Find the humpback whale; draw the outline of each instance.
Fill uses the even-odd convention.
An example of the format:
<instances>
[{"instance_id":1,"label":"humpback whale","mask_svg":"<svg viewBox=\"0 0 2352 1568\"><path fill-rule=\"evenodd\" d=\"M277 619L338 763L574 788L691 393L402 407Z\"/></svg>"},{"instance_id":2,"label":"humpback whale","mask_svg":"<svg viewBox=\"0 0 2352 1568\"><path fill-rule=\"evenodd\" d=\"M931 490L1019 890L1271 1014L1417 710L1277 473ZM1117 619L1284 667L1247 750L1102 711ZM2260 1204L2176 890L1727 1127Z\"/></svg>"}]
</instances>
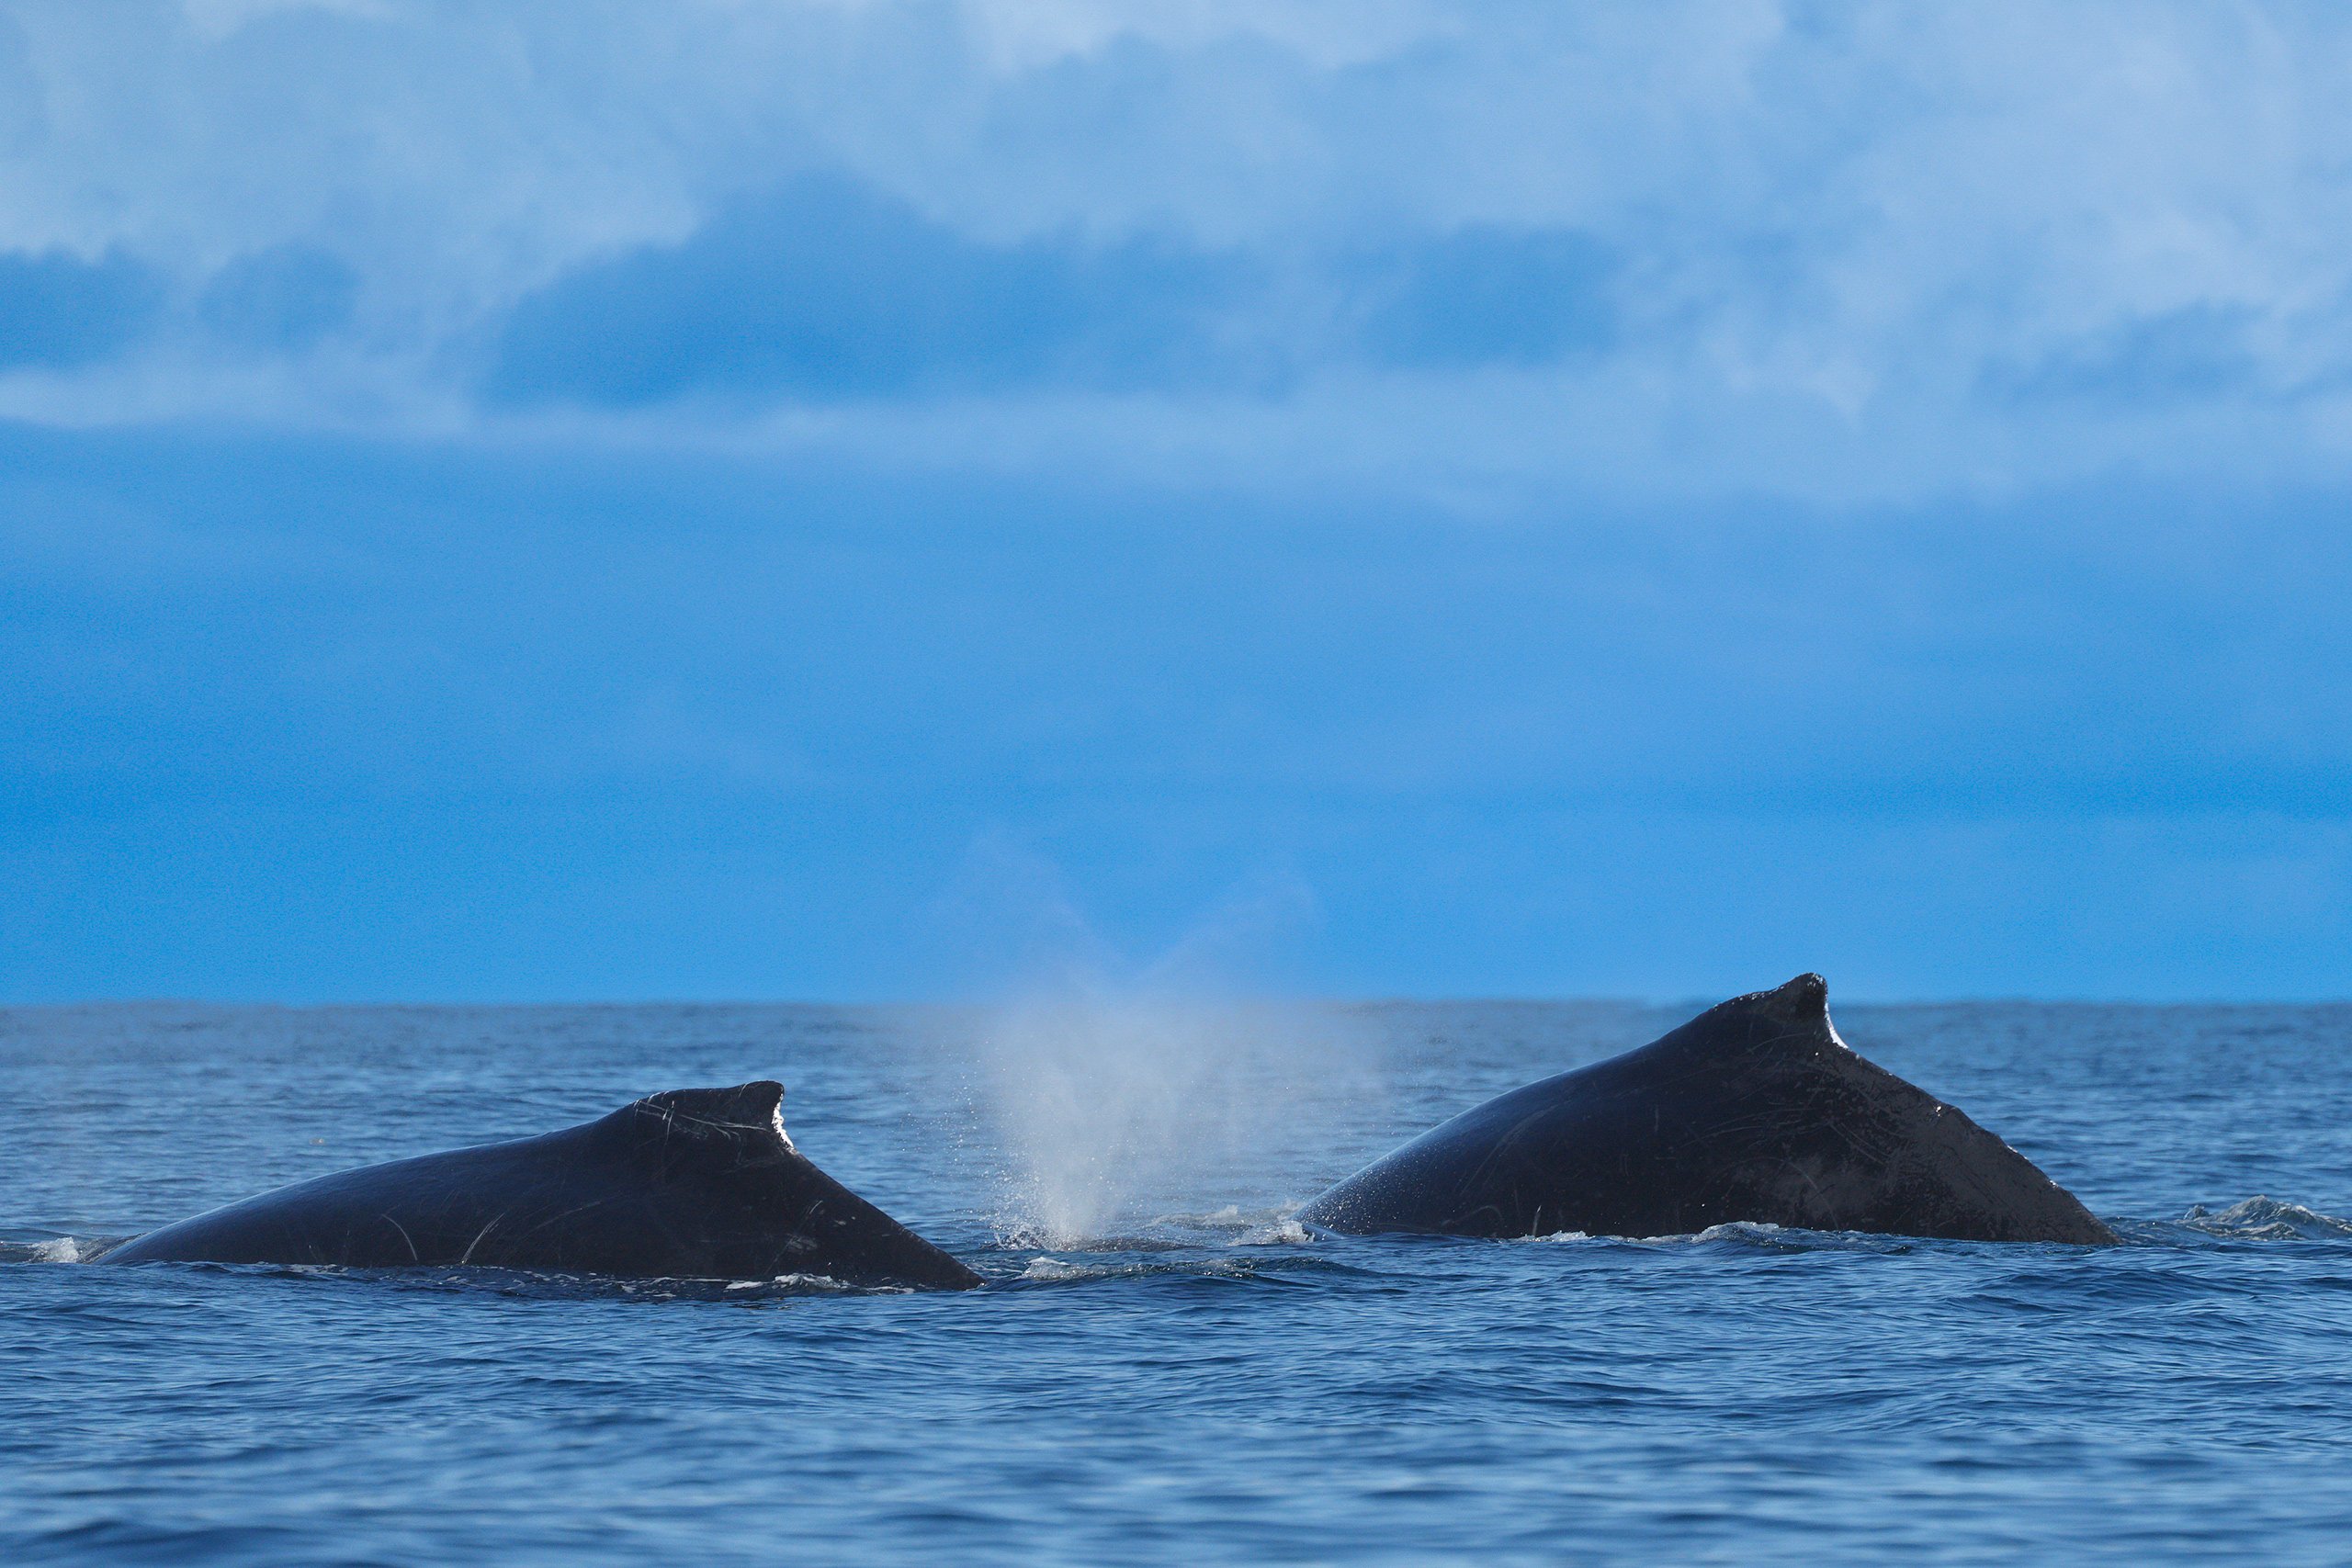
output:
<instances>
[{"instance_id":1,"label":"humpback whale","mask_svg":"<svg viewBox=\"0 0 2352 1568\"><path fill-rule=\"evenodd\" d=\"M976 1273L829 1177L796 1149L780 1122L781 1084L760 1080L729 1089L681 1089L650 1095L594 1122L535 1137L474 1146L328 1175L228 1205L136 1237L100 1257L99 1262L189 1261L334 1265L362 1268L482 1266L634 1277L768 1279L788 1274L821 1275L850 1284L961 1289L981 1283Z\"/></svg>"},{"instance_id":2,"label":"humpback whale","mask_svg":"<svg viewBox=\"0 0 2352 1568\"><path fill-rule=\"evenodd\" d=\"M1645 1047L1508 1092L1445 1122L1325 1191L1300 1213L1303 1221L1340 1234L1408 1232L1510 1238L1567 1232L1628 1236L1692 1234L1728 1221L1980 1241L2108 1244L2120 1238L2041 1169L1959 1111L1851 1051L1830 1023L1823 977L1807 973L1777 988L1727 1000Z\"/></svg>"}]
</instances>

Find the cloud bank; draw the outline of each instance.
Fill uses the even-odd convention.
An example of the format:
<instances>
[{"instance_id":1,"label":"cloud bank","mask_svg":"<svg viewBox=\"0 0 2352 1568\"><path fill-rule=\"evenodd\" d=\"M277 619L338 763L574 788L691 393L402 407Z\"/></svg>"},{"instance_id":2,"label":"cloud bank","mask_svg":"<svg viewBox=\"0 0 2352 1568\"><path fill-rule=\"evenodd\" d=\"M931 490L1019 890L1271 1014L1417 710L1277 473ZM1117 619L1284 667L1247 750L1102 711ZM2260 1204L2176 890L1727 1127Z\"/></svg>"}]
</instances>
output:
<instances>
[{"instance_id":1,"label":"cloud bank","mask_svg":"<svg viewBox=\"0 0 2352 1568\"><path fill-rule=\"evenodd\" d=\"M587 429L650 441L831 446L949 463L1149 463L1243 478L1317 468L1442 482L1526 479L1648 492L1774 491L1835 500L2029 487L2110 473L2341 477L2352 449L2352 245L2346 244L2352 18L2328 6L2131 4L1878 10L1752 0L1633 6L711 0L669 6L160 3L102 7L16 5L0 13L0 417L83 426L194 418L388 432Z\"/></svg>"}]
</instances>

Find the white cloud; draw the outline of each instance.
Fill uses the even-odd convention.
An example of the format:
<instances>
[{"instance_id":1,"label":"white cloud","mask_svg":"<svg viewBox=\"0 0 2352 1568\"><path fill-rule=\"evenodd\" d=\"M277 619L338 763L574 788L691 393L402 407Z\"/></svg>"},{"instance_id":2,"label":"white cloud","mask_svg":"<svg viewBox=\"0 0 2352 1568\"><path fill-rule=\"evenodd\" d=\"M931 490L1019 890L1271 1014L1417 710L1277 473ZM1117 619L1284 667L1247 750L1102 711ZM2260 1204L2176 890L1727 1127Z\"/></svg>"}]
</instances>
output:
<instances>
[{"instance_id":1,"label":"white cloud","mask_svg":"<svg viewBox=\"0 0 2352 1568\"><path fill-rule=\"evenodd\" d=\"M295 243L339 256L359 277L349 331L258 365L165 331L139 353L75 370L32 367L0 377L0 415L84 423L209 414L435 428L549 416L471 412L468 389L505 310L550 278L637 245L679 243L730 201L811 170L843 172L981 243L1146 233L1261 259L1278 280L1258 309L1281 320L1325 308L1317 256L1475 223L1580 230L1619 254L1620 341L1607 359L1540 372L1382 375L1310 359L1282 398L1203 392L1125 400L1028 389L970 404L741 416L725 438L891 441L916 427L979 448L1136 447L1139 432L1245 473L1276 460L1367 471L1854 493L2043 479L2108 468L2337 470L2352 402L2352 258L2344 197L2352 158L2352 15L2296 6L2121 3L1856 10L1759 0L1601 6L1421 3L770 0L450 6L190 0L137 7L13 6L0 22L0 252L135 255L187 298L233 258ZM626 422L674 431L681 416L653 411Z\"/></svg>"}]
</instances>

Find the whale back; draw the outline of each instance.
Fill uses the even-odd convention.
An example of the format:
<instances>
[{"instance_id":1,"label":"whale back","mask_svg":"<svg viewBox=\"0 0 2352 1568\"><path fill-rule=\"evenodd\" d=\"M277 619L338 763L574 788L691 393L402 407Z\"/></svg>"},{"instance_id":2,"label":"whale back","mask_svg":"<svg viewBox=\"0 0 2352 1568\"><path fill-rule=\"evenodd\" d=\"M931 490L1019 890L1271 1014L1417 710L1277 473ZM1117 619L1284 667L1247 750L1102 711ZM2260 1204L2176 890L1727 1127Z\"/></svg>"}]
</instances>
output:
<instances>
[{"instance_id":1,"label":"whale back","mask_svg":"<svg viewBox=\"0 0 2352 1568\"><path fill-rule=\"evenodd\" d=\"M764 1080L727 1089L680 1089L648 1096L594 1122L544 1135L464 1148L329 1175L228 1205L138 1237L105 1256L110 1263L162 1260L337 1265L345 1267L484 1266L643 1277L765 1279L790 1274L823 1275L849 1283L959 1287L979 1282L969 1269L825 1174L794 1146L780 1123L781 1084Z\"/></svg>"},{"instance_id":2,"label":"whale back","mask_svg":"<svg viewBox=\"0 0 2352 1568\"><path fill-rule=\"evenodd\" d=\"M1778 988L1725 1001L1645 1047L1504 1094L1446 1122L1323 1193L1301 1213L1306 1221L1341 1233L1408 1232L1509 1237L1566 1232L1635 1236L1692 1234L1729 1221L1985 1241L2109 1242L2114 1234L2038 1168L1964 1114L1849 1049L1831 1026L1822 977L1806 974Z\"/></svg>"}]
</instances>

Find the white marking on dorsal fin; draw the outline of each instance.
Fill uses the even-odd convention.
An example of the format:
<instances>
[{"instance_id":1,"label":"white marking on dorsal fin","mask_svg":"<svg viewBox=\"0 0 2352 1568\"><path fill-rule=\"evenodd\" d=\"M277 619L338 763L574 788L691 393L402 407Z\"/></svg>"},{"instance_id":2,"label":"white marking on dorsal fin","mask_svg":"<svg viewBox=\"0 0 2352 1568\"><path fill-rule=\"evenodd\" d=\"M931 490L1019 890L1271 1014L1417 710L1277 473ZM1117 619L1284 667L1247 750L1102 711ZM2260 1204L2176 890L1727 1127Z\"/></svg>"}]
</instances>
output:
<instances>
[{"instance_id":1,"label":"white marking on dorsal fin","mask_svg":"<svg viewBox=\"0 0 2352 1568\"><path fill-rule=\"evenodd\" d=\"M774 1080L756 1080L731 1088L669 1090L649 1096L639 1104L643 1111L671 1120L718 1129L758 1129L771 1131L789 1148L794 1147L780 1118L784 1086Z\"/></svg>"}]
</instances>

